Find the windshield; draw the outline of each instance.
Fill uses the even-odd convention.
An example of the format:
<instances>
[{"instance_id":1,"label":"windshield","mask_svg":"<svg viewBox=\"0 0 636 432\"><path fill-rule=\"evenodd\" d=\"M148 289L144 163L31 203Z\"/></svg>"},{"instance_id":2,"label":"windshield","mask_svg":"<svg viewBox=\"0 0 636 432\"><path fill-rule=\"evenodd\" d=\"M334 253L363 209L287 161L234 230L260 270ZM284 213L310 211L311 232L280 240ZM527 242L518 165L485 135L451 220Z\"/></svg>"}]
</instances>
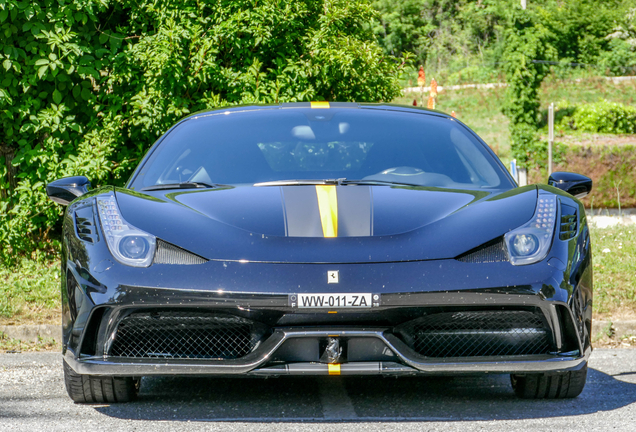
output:
<instances>
[{"instance_id":1,"label":"windshield","mask_svg":"<svg viewBox=\"0 0 636 432\"><path fill-rule=\"evenodd\" d=\"M136 175L130 187L136 189L187 182L211 185L250 185L289 180L306 180L337 179L358 180L459 189L509 188L514 186L489 152L464 126L451 119L425 114L365 109L312 109L292 108L217 113L187 120L171 131L153 152Z\"/></svg>"}]
</instances>

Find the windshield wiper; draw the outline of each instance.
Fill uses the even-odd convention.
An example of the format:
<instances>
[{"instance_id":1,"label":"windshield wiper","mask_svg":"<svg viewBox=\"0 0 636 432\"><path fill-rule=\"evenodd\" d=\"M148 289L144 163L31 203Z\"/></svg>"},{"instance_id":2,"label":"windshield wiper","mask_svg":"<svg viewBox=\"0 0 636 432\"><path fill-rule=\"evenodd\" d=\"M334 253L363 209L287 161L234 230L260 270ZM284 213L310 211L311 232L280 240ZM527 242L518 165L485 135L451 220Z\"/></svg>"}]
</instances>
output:
<instances>
[{"instance_id":1,"label":"windshield wiper","mask_svg":"<svg viewBox=\"0 0 636 432\"><path fill-rule=\"evenodd\" d=\"M424 185L418 184L408 183L402 182L388 181L368 179L367 180L363 179L353 180L342 179L339 185L385 185L392 186L390 185L403 186L416 186L420 187Z\"/></svg>"},{"instance_id":2,"label":"windshield wiper","mask_svg":"<svg viewBox=\"0 0 636 432\"><path fill-rule=\"evenodd\" d=\"M256 183L252 185L258 187L265 186L291 186L314 185L340 185L342 181L346 181L345 177L340 179L300 179L280 180L264 182Z\"/></svg>"},{"instance_id":3,"label":"windshield wiper","mask_svg":"<svg viewBox=\"0 0 636 432\"><path fill-rule=\"evenodd\" d=\"M340 178L336 179L299 179L281 180L256 183L252 186L291 186L314 185L339 185L337 186L346 185L391 185L414 186L423 186L419 184L415 184L399 182L365 179L353 180L349 180L345 178Z\"/></svg>"},{"instance_id":4,"label":"windshield wiper","mask_svg":"<svg viewBox=\"0 0 636 432\"><path fill-rule=\"evenodd\" d=\"M223 187L227 185L215 184L210 184L201 182L197 182L185 181L186 182L163 184L159 184L142 188L141 191L153 191L160 190L181 189L214 188Z\"/></svg>"}]
</instances>

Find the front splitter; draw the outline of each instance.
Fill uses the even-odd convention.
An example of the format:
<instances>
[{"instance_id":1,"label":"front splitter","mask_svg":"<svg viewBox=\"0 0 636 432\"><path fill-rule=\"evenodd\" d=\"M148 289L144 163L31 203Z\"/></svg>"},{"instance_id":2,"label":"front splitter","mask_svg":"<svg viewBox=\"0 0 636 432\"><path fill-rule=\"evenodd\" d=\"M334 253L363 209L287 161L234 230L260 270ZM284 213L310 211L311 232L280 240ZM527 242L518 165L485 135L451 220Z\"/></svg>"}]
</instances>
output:
<instances>
[{"instance_id":1,"label":"front splitter","mask_svg":"<svg viewBox=\"0 0 636 432\"><path fill-rule=\"evenodd\" d=\"M267 366L276 351L287 340L297 338L338 337L375 338L383 342L396 356L396 362L353 362L340 364L340 375L356 375L435 374L439 375L485 373L534 373L563 372L580 369L584 366L591 353L589 349L582 356L560 355L535 355L508 357L482 357L441 359L424 357L418 354L384 328L359 330L355 329L338 329L320 330L300 328L286 328L276 330L261 346L251 353L241 358L228 360L200 359L168 359L112 357L87 357L77 358L71 350L66 351L65 360L76 373L91 375L129 376L170 375L255 375L265 376L288 375L329 375L329 366L325 363L292 363L283 365Z\"/></svg>"}]
</instances>

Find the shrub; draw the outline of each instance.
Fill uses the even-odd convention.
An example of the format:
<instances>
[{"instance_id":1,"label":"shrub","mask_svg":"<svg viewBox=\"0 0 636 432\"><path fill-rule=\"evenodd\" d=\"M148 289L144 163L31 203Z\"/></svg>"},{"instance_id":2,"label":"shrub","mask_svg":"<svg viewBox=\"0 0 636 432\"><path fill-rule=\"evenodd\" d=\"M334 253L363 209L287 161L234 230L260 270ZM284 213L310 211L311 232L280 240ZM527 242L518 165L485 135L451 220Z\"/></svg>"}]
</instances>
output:
<instances>
[{"instance_id":1,"label":"shrub","mask_svg":"<svg viewBox=\"0 0 636 432\"><path fill-rule=\"evenodd\" d=\"M620 134L636 133L636 108L619 103L609 102L605 100L591 104L582 104L576 106L571 116L567 116L562 119L562 125L584 132Z\"/></svg>"},{"instance_id":2,"label":"shrub","mask_svg":"<svg viewBox=\"0 0 636 432\"><path fill-rule=\"evenodd\" d=\"M610 50L602 53L599 57L599 63L602 68L611 74L619 76L622 75L632 75L636 73L636 48L626 40L614 38L609 42Z\"/></svg>"}]
</instances>

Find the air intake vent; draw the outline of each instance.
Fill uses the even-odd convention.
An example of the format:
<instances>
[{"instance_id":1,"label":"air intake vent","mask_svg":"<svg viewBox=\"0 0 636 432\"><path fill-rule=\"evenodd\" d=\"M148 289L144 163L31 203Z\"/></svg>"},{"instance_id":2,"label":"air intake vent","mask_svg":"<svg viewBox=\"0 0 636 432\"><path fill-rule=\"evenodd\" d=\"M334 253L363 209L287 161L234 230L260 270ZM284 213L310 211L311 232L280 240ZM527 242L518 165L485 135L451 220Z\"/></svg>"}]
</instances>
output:
<instances>
[{"instance_id":1,"label":"air intake vent","mask_svg":"<svg viewBox=\"0 0 636 432\"><path fill-rule=\"evenodd\" d=\"M94 217L93 206L89 205L76 210L74 216L76 233L77 237L84 241L91 243L96 243L99 239Z\"/></svg>"},{"instance_id":2,"label":"air intake vent","mask_svg":"<svg viewBox=\"0 0 636 432\"><path fill-rule=\"evenodd\" d=\"M456 258L459 262L474 263L481 263L504 262L509 261L503 238L498 239L484 244Z\"/></svg>"},{"instance_id":3,"label":"air intake vent","mask_svg":"<svg viewBox=\"0 0 636 432\"><path fill-rule=\"evenodd\" d=\"M208 261L208 260L185 250L179 247L166 242L160 239L157 239L157 247L153 263L156 264L168 264L189 265L202 264Z\"/></svg>"},{"instance_id":4,"label":"air intake vent","mask_svg":"<svg viewBox=\"0 0 636 432\"><path fill-rule=\"evenodd\" d=\"M267 328L261 324L239 317L221 313L202 311L174 311L136 312L126 317L119 323L110 352L111 356L141 358L192 359L233 359L242 357L253 351L267 332Z\"/></svg>"},{"instance_id":5,"label":"air intake vent","mask_svg":"<svg viewBox=\"0 0 636 432\"><path fill-rule=\"evenodd\" d=\"M549 353L552 349L550 333L540 313L527 311L501 311L465 311L436 313L417 319L397 328L396 332L410 347L423 356L440 358L455 357L536 355Z\"/></svg>"},{"instance_id":6,"label":"air intake vent","mask_svg":"<svg viewBox=\"0 0 636 432\"><path fill-rule=\"evenodd\" d=\"M560 231L559 238L562 240L568 240L572 238L577 234L578 226L577 209L569 205L561 204L561 212Z\"/></svg>"}]
</instances>

